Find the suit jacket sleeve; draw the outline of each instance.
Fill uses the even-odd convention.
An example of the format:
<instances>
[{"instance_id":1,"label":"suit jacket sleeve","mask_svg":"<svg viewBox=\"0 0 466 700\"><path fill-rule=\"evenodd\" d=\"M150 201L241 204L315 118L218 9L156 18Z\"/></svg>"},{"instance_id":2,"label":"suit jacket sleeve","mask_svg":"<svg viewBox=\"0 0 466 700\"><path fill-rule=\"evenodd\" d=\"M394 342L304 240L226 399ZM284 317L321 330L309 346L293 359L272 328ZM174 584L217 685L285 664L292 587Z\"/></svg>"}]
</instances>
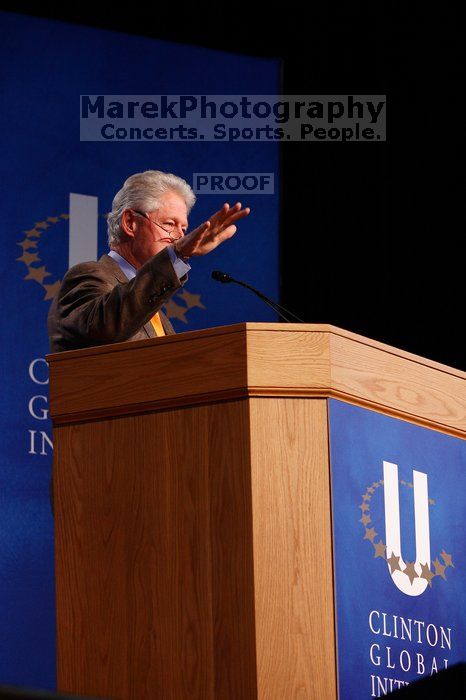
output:
<instances>
[{"instance_id":1,"label":"suit jacket sleeve","mask_svg":"<svg viewBox=\"0 0 466 700\"><path fill-rule=\"evenodd\" d=\"M52 351L125 341L134 336L169 299L181 286L167 252L163 250L141 267L133 280L126 282L118 282L111 270L100 262L88 262L77 265L70 269L65 276L60 290L50 311L48 322L50 342Z\"/></svg>"}]
</instances>

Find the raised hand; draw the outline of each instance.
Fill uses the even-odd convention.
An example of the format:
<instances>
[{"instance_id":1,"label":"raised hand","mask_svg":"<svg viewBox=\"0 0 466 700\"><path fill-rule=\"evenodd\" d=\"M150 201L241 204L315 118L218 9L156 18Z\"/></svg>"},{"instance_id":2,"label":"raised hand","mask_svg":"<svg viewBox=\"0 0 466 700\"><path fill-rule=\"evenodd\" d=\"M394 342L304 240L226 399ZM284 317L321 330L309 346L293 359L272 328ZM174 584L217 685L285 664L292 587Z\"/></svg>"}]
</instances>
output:
<instances>
[{"instance_id":1,"label":"raised hand","mask_svg":"<svg viewBox=\"0 0 466 700\"><path fill-rule=\"evenodd\" d=\"M176 242L175 247L176 251L181 257L188 258L192 256L196 256L204 255L210 252L224 241L230 238L235 234L237 229L236 222L245 217L251 212L249 208L241 209L241 202L237 202L231 209L228 203L224 204L221 210L212 215L208 220Z\"/></svg>"}]
</instances>

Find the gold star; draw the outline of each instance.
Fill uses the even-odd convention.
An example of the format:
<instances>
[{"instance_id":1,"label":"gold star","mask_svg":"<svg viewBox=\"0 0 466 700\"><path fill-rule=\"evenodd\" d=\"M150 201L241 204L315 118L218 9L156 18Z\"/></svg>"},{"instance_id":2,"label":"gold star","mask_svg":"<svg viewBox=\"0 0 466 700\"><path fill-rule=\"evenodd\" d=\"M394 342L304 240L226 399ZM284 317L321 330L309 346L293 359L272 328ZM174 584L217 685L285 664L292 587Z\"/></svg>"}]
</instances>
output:
<instances>
[{"instance_id":1,"label":"gold star","mask_svg":"<svg viewBox=\"0 0 466 700\"><path fill-rule=\"evenodd\" d=\"M414 562L407 562L406 565L406 569L405 567L404 572L408 577L412 585L414 579L415 578L419 577L414 567Z\"/></svg>"},{"instance_id":2,"label":"gold star","mask_svg":"<svg viewBox=\"0 0 466 700\"><path fill-rule=\"evenodd\" d=\"M38 261L39 261L38 253L33 253L23 252L22 256L16 259L17 261L21 261L28 265L33 262Z\"/></svg>"},{"instance_id":3,"label":"gold star","mask_svg":"<svg viewBox=\"0 0 466 700\"><path fill-rule=\"evenodd\" d=\"M446 566L441 565L437 557L433 562L435 570L435 575L441 576L444 580L447 580L444 571L445 573Z\"/></svg>"},{"instance_id":4,"label":"gold star","mask_svg":"<svg viewBox=\"0 0 466 700\"><path fill-rule=\"evenodd\" d=\"M453 563L452 560L452 555L446 553L444 549L443 551L442 549L441 556L445 563L446 567L450 566L454 568L455 568Z\"/></svg>"},{"instance_id":5,"label":"gold star","mask_svg":"<svg viewBox=\"0 0 466 700\"><path fill-rule=\"evenodd\" d=\"M62 218L66 220L69 219L69 214L63 213L64 214L60 214L60 218Z\"/></svg>"},{"instance_id":6,"label":"gold star","mask_svg":"<svg viewBox=\"0 0 466 700\"><path fill-rule=\"evenodd\" d=\"M421 564L421 574L420 578L423 578L428 581L429 586L432 587L432 579L433 579L435 575L431 572L427 563L425 564Z\"/></svg>"},{"instance_id":7,"label":"gold star","mask_svg":"<svg viewBox=\"0 0 466 700\"><path fill-rule=\"evenodd\" d=\"M380 484L378 483L380 482L373 482L372 487L373 485L374 489L378 488Z\"/></svg>"},{"instance_id":8,"label":"gold star","mask_svg":"<svg viewBox=\"0 0 466 700\"><path fill-rule=\"evenodd\" d=\"M381 479L379 482L380 485L382 486L384 483L385 482Z\"/></svg>"},{"instance_id":9,"label":"gold star","mask_svg":"<svg viewBox=\"0 0 466 700\"><path fill-rule=\"evenodd\" d=\"M361 510L363 512L369 510L369 506L368 504L364 502L358 506Z\"/></svg>"},{"instance_id":10,"label":"gold star","mask_svg":"<svg viewBox=\"0 0 466 700\"><path fill-rule=\"evenodd\" d=\"M175 303L173 299L170 299L165 305L165 309L166 313L169 318L175 318L181 320L182 322L187 323L185 316L187 309L180 306Z\"/></svg>"},{"instance_id":11,"label":"gold star","mask_svg":"<svg viewBox=\"0 0 466 700\"><path fill-rule=\"evenodd\" d=\"M185 289L177 295L185 302L185 303L188 308L198 307L202 309L207 308L200 301L201 294L194 294L190 293Z\"/></svg>"},{"instance_id":12,"label":"gold star","mask_svg":"<svg viewBox=\"0 0 466 700\"><path fill-rule=\"evenodd\" d=\"M406 485L406 481L404 480L400 480L400 482L402 485Z\"/></svg>"},{"instance_id":13,"label":"gold star","mask_svg":"<svg viewBox=\"0 0 466 700\"><path fill-rule=\"evenodd\" d=\"M430 505L434 505L435 504L435 500L430 498L429 499L429 503Z\"/></svg>"},{"instance_id":14,"label":"gold star","mask_svg":"<svg viewBox=\"0 0 466 700\"><path fill-rule=\"evenodd\" d=\"M396 555L392 552L391 556L387 559L387 563L389 564L390 568L390 572L392 573L397 570L401 570L399 565L400 557L394 556Z\"/></svg>"},{"instance_id":15,"label":"gold star","mask_svg":"<svg viewBox=\"0 0 466 700\"><path fill-rule=\"evenodd\" d=\"M37 248L37 242L29 239L25 239L24 241L17 243L17 245L23 248L23 251L27 249L33 248Z\"/></svg>"},{"instance_id":16,"label":"gold star","mask_svg":"<svg viewBox=\"0 0 466 700\"><path fill-rule=\"evenodd\" d=\"M43 286L46 291L46 296L45 294L43 301L47 300L52 299L55 297L59 290L61 285L61 280L59 280L54 283L49 285L47 284L43 284Z\"/></svg>"},{"instance_id":17,"label":"gold star","mask_svg":"<svg viewBox=\"0 0 466 700\"><path fill-rule=\"evenodd\" d=\"M369 487L367 490L367 492L373 494L375 492L375 488L373 487Z\"/></svg>"},{"instance_id":18,"label":"gold star","mask_svg":"<svg viewBox=\"0 0 466 700\"><path fill-rule=\"evenodd\" d=\"M407 482L407 486L411 488L413 488L413 483L409 482L408 484Z\"/></svg>"},{"instance_id":19,"label":"gold star","mask_svg":"<svg viewBox=\"0 0 466 700\"><path fill-rule=\"evenodd\" d=\"M366 540L366 539L371 541L373 544L373 541L375 537L378 533L375 530L375 528L366 528L365 535L363 539Z\"/></svg>"},{"instance_id":20,"label":"gold star","mask_svg":"<svg viewBox=\"0 0 466 700\"><path fill-rule=\"evenodd\" d=\"M26 280L34 280L43 283L43 281L46 276L50 276L51 273L47 272L45 266L37 268L29 268L29 274L23 278Z\"/></svg>"},{"instance_id":21,"label":"gold star","mask_svg":"<svg viewBox=\"0 0 466 700\"><path fill-rule=\"evenodd\" d=\"M374 558L380 557L385 559L385 551L386 547L381 539L377 544L373 544L375 549Z\"/></svg>"},{"instance_id":22,"label":"gold star","mask_svg":"<svg viewBox=\"0 0 466 700\"><path fill-rule=\"evenodd\" d=\"M40 237L41 233L34 228L23 232L29 237Z\"/></svg>"},{"instance_id":23,"label":"gold star","mask_svg":"<svg viewBox=\"0 0 466 700\"><path fill-rule=\"evenodd\" d=\"M362 497L364 502L365 501L370 501L372 497L373 496L367 495L369 494L364 494Z\"/></svg>"},{"instance_id":24,"label":"gold star","mask_svg":"<svg viewBox=\"0 0 466 700\"><path fill-rule=\"evenodd\" d=\"M35 228L41 229L45 229L44 230L50 227L50 223L49 225L46 221L41 221L43 222L36 222L35 224Z\"/></svg>"},{"instance_id":25,"label":"gold star","mask_svg":"<svg viewBox=\"0 0 466 700\"><path fill-rule=\"evenodd\" d=\"M364 525L366 525L371 522L371 520L370 516L364 514L360 520L358 521L360 522Z\"/></svg>"},{"instance_id":26,"label":"gold star","mask_svg":"<svg viewBox=\"0 0 466 700\"><path fill-rule=\"evenodd\" d=\"M58 217L52 217L50 216L46 218L47 222L54 223L54 224L58 223L59 219Z\"/></svg>"}]
</instances>

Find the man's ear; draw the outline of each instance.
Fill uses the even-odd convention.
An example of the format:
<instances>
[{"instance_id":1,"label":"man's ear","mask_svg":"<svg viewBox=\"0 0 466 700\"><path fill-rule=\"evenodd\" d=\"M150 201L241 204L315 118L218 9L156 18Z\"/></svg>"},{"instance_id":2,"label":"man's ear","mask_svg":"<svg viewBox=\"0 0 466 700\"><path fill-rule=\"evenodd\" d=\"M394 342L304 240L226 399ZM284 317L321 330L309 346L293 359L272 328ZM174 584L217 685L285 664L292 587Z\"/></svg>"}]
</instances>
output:
<instances>
[{"instance_id":1,"label":"man's ear","mask_svg":"<svg viewBox=\"0 0 466 700\"><path fill-rule=\"evenodd\" d=\"M121 217L120 224L122 229L128 237L134 238L136 226L136 219L135 215L131 209L125 209Z\"/></svg>"}]
</instances>

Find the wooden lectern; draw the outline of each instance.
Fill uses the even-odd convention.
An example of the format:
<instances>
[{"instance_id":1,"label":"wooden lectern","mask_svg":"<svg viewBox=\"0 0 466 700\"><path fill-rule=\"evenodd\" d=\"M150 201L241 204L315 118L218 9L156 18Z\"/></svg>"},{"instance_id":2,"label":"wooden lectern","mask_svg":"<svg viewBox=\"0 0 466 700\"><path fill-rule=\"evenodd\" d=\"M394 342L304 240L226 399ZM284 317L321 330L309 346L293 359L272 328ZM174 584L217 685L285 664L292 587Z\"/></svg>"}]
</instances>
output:
<instances>
[{"instance_id":1,"label":"wooden lectern","mask_svg":"<svg viewBox=\"0 0 466 700\"><path fill-rule=\"evenodd\" d=\"M331 397L453 434L464 434L459 410L455 409L455 395L462 380L458 371L331 326L247 323L149 340L49 355L51 413L54 425L54 470L59 690L119 699L280 700L297 697L335 699L336 695L334 608L327 401Z\"/></svg>"}]
</instances>

